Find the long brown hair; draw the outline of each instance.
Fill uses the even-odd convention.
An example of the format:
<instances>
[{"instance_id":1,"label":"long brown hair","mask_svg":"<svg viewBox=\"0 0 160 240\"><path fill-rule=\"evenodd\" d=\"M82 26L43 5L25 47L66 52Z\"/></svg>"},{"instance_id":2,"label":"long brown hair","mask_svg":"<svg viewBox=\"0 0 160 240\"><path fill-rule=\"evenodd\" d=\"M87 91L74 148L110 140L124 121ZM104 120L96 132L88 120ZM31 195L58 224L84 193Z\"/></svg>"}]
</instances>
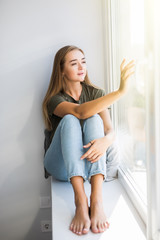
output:
<instances>
[{"instance_id":1,"label":"long brown hair","mask_svg":"<svg viewBox=\"0 0 160 240\"><path fill-rule=\"evenodd\" d=\"M45 125L48 130L52 130L52 125L49 116L47 107L49 102L51 98L52 97L60 92L65 90L65 82L63 78L62 73L64 67L65 59L66 54L70 52L70 51L77 50L81 51L84 55L84 53L80 48L70 45L72 46L66 46L60 49L59 50L56 54L54 59L53 68L49 85L48 89L43 101L42 107ZM87 72L84 81L87 85L92 85L88 77L88 76Z\"/></svg>"}]
</instances>

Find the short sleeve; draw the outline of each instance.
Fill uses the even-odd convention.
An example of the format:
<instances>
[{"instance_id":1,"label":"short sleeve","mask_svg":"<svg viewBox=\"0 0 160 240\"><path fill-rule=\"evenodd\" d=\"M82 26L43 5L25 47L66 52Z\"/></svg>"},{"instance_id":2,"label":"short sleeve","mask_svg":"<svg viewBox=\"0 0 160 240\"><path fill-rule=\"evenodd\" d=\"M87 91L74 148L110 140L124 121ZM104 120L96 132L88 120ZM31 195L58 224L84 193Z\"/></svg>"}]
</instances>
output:
<instances>
[{"instance_id":1,"label":"short sleeve","mask_svg":"<svg viewBox=\"0 0 160 240\"><path fill-rule=\"evenodd\" d=\"M107 94L105 92L103 89L97 89L97 90L94 94L94 99L100 98L101 97Z\"/></svg>"},{"instance_id":2,"label":"short sleeve","mask_svg":"<svg viewBox=\"0 0 160 240\"><path fill-rule=\"evenodd\" d=\"M54 111L58 104L60 104L62 102L67 101L62 97L64 96L56 95L54 96L50 99L50 100L48 104L48 111L49 115L52 115Z\"/></svg>"}]
</instances>

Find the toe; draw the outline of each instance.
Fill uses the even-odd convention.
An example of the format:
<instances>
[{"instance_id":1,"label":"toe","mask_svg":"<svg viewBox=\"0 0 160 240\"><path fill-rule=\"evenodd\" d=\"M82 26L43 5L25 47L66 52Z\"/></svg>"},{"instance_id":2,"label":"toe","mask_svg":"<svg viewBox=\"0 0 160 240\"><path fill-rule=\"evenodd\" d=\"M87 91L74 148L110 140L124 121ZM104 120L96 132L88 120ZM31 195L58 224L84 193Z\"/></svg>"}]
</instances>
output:
<instances>
[{"instance_id":1,"label":"toe","mask_svg":"<svg viewBox=\"0 0 160 240\"><path fill-rule=\"evenodd\" d=\"M76 233L76 226L73 226L72 231L74 233Z\"/></svg>"},{"instance_id":2,"label":"toe","mask_svg":"<svg viewBox=\"0 0 160 240\"><path fill-rule=\"evenodd\" d=\"M80 225L76 226L75 231L76 234L79 235L79 226Z\"/></svg>"},{"instance_id":3,"label":"toe","mask_svg":"<svg viewBox=\"0 0 160 240\"><path fill-rule=\"evenodd\" d=\"M100 223L97 223L97 227L99 233L100 231Z\"/></svg>"},{"instance_id":4,"label":"toe","mask_svg":"<svg viewBox=\"0 0 160 240\"><path fill-rule=\"evenodd\" d=\"M89 229L85 228L83 228L82 232L83 234L87 234L89 231Z\"/></svg>"},{"instance_id":5,"label":"toe","mask_svg":"<svg viewBox=\"0 0 160 240\"><path fill-rule=\"evenodd\" d=\"M78 234L81 235L82 233L83 225L81 223L78 229Z\"/></svg>"},{"instance_id":6,"label":"toe","mask_svg":"<svg viewBox=\"0 0 160 240\"><path fill-rule=\"evenodd\" d=\"M101 223L100 228L100 232L104 232L105 228L104 227L104 223Z\"/></svg>"},{"instance_id":7,"label":"toe","mask_svg":"<svg viewBox=\"0 0 160 240\"><path fill-rule=\"evenodd\" d=\"M83 234L87 234L89 232L89 228L83 228L82 234L83 232Z\"/></svg>"},{"instance_id":8,"label":"toe","mask_svg":"<svg viewBox=\"0 0 160 240\"><path fill-rule=\"evenodd\" d=\"M109 228L110 224L106 221L105 225L107 229Z\"/></svg>"},{"instance_id":9,"label":"toe","mask_svg":"<svg viewBox=\"0 0 160 240\"><path fill-rule=\"evenodd\" d=\"M86 223L83 228L82 232L83 234L87 234L88 233L90 228L90 224L88 223Z\"/></svg>"},{"instance_id":10,"label":"toe","mask_svg":"<svg viewBox=\"0 0 160 240\"><path fill-rule=\"evenodd\" d=\"M89 226L85 226L82 231L83 234L87 234L89 231L90 226L89 228Z\"/></svg>"},{"instance_id":11,"label":"toe","mask_svg":"<svg viewBox=\"0 0 160 240\"><path fill-rule=\"evenodd\" d=\"M97 227L92 227L92 232L94 233L98 233L99 232Z\"/></svg>"},{"instance_id":12,"label":"toe","mask_svg":"<svg viewBox=\"0 0 160 240\"><path fill-rule=\"evenodd\" d=\"M107 224L105 223L104 223L103 224L104 232L107 228Z\"/></svg>"},{"instance_id":13,"label":"toe","mask_svg":"<svg viewBox=\"0 0 160 240\"><path fill-rule=\"evenodd\" d=\"M103 230L101 224L102 223L98 223L97 225L98 231L99 233L103 232Z\"/></svg>"},{"instance_id":14,"label":"toe","mask_svg":"<svg viewBox=\"0 0 160 240\"><path fill-rule=\"evenodd\" d=\"M99 231L96 224L92 224L91 229L93 233L98 233Z\"/></svg>"},{"instance_id":15,"label":"toe","mask_svg":"<svg viewBox=\"0 0 160 240\"><path fill-rule=\"evenodd\" d=\"M73 229L73 224L72 222L69 229L72 231Z\"/></svg>"}]
</instances>

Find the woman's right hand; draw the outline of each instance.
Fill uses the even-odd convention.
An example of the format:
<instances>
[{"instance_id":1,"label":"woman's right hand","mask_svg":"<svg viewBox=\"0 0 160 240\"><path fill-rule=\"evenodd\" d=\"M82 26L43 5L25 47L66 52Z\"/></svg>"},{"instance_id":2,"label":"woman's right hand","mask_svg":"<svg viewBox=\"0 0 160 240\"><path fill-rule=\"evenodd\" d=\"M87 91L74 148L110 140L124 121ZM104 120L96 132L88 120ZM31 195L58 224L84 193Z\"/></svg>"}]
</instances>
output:
<instances>
[{"instance_id":1,"label":"woman's right hand","mask_svg":"<svg viewBox=\"0 0 160 240\"><path fill-rule=\"evenodd\" d=\"M120 66L121 76L121 80L119 90L118 90L120 94L125 94L127 92L128 86L128 80L131 76L132 75L133 75L135 71L134 70L135 65L134 60L130 61L126 66L125 64L126 60L124 59L121 64Z\"/></svg>"}]
</instances>

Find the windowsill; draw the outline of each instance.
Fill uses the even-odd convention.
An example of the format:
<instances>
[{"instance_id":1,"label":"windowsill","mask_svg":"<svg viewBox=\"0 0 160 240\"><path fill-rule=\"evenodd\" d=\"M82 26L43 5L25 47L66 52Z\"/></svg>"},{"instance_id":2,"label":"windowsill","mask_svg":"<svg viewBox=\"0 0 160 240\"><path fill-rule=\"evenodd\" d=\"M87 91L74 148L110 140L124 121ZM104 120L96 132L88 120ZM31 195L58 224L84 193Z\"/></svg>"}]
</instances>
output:
<instances>
[{"instance_id":1,"label":"windowsill","mask_svg":"<svg viewBox=\"0 0 160 240\"><path fill-rule=\"evenodd\" d=\"M69 225L74 215L75 210L74 203L74 197L72 187L70 183L64 182L60 182L52 179L52 239L56 240L63 239L67 240L74 239L97 239L101 240L106 239L113 240L118 239L129 240L146 240L145 233L145 225L131 202L128 197L119 180L117 180L110 182L105 182L103 185L103 189L104 209L109 221L110 225L109 229L103 233L99 234L94 234L90 231L87 235L82 236L78 236L72 233L69 229ZM90 184L86 181L84 185L85 187L86 193L89 199L90 193Z\"/></svg>"}]
</instances>

